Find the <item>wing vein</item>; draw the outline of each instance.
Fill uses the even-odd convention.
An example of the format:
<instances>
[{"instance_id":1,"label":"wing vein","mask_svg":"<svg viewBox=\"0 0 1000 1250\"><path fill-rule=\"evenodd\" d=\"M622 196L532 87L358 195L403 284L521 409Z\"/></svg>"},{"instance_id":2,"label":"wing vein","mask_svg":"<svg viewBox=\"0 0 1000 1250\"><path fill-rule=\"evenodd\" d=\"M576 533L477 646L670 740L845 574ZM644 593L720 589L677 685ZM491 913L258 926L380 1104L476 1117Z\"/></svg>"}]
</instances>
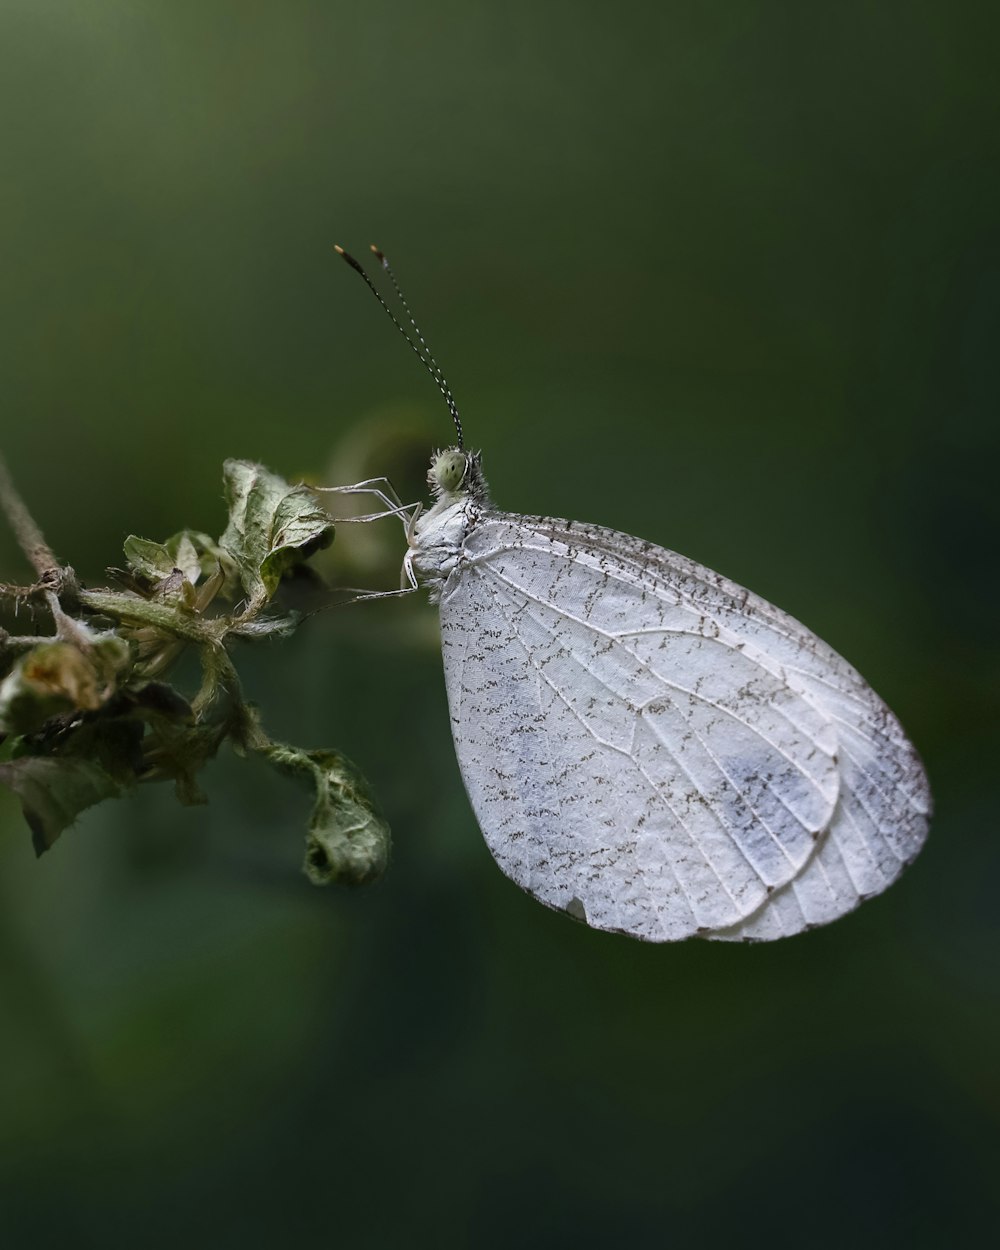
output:
<instances>
[{"instance_id":1,"label":"wing vein","mask_svg":"<svg viewBox=\"0 0 1000 1250\"><path fill-rule=\"evenodd\" d=\"M515 623L507 609L508 605L497 597L501 610L511 626L513 633L538 676L564 704L589 735L602 746L612 750L629 760L652 790L655 796L663 802L679 827L687 836L689 842L700 855L738 912L742 913L742 908L715 866L698 843L691 838L684 823L663 791L631 753L600 738L581 716L558 687L551 681L533 658L531 650L519 634ZM696 911L690 894L672 865L668 865L672 876L687 901L692 916L696 917ZM759 876L742 849L725 824L714 810L710 808L723 833L727 833L755 875ZM655 914L659 915L659 909L652 891L640 869L641 877ZM678 765L690 779L690 774L670 752ZM692 783L700 794L700 789L691 777Z\"/></svg>"},{"instance_id":2,"label":"wing vein","mask_svg":"<svg viewBox=\"0 0 1000 1250\"><path fill-rule=\"evenodd\" d=\"M516 623L508 609L509 602L495 596L527 658L541 678L565 705L585 730L595 741L628 759L667 808L691 845L697 850L739 913L742 909L714 863L688 831L687 827L666 794L632 753L601 738L573 706L566 696L546 675L534 659L530 649L518 632ZM706 807L722 834L729 839L756 878L761 881L760 873L750 859L736 834L736 830L708 800L697 780L662 735L654 722L646 720L676 766L688 779L692 787L706 802ZM693 730L705 751L734 793L741 796L793 870L795 866L786 849L756 808L736 785L698 731ZM798 824L804 828L801 821L788 809L780 795L771 790ZM675 879L690 904L690 895L674 872ZM546 630L545 624L532 615L531 619ZM596 678L610 693L615 694L600 678Z\"/></svg>"},{"instance_id":3,"label":"wing vein","mask_svg":"<svg viewBox=\"0 0 1000 1250\"><path fill-rule=\"evenodd\" d=\"M642 659L620 641L618 636L591 625L555 603L547 602L493 568L491 575L528 599L619 645L653 679L674 690L694 698L742 725L781 756L812 785L816 785L815 781L801 764L766 734L732 709L727 708L657 673ZM692 726L692 730L699 742L716 763L720 771L737 794L742 792L722 766L697 729ZM816 738L806 730L797 725L772 702L767 705L796 730L809 739L817 750L823 750ZM766 782L767 788L800 826L808 832L812 832L790 808L781 793ZM787 859L787 851L753 805L749 805ZM592 670L588 670L597 682L617 698L619 694ZM553 637L551 628L536 616L530 618ZM683 718L683 713L675 701L671 700L672 705ZM477 576L485 577L481 570L475 569Z\"/></svg>"}]
</instances>

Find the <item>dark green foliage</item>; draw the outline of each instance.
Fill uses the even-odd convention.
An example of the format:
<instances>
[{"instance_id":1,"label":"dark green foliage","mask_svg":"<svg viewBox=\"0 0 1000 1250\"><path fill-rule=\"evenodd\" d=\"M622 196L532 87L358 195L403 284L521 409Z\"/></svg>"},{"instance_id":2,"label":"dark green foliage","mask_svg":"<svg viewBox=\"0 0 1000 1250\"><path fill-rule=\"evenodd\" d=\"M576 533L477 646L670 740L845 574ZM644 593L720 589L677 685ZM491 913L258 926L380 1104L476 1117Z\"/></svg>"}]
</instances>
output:
<instances>
[{"instance_id":1,"label":"dark green foliage","mask_svg":"<svg viewBox=\"0 0 1000 1250\"><path fill-rule=\"evenodd\" d=\"M257 464L230 459L223 470L230 521L218 542L200 532L183 529L161 544L132 535L123 544L128 571L110 570L123 590L73 590L73 614L58 606L57 634L44 640L0 638L0 742L0 780L18 796L38 854L47 850L83 810L149 781L171 781L182 805L205 802L197 775L228 739L240 753L252 753L313 785L317 798L308 829L305 870L312 883L367 883L380 877L388 861L389 833L359 772L334 751L309 751L268 740L256 712L245 700L227 648L232 637L260 638L293 633L298 618L275 599L284 574L333 541L334 525L306 486L293 486ZM202 684L192 700L163 680L184 651L194 648L201 662Z\"/></svg>"}]
</instances>

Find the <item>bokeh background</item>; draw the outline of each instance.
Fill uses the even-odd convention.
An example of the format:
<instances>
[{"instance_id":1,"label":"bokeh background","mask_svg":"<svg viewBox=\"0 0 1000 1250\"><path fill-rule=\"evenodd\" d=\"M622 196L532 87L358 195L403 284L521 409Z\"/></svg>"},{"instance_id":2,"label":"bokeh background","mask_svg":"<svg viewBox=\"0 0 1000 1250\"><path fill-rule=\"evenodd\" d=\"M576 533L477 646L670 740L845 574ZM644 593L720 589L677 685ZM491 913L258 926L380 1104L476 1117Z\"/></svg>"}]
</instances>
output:
<instances>
[{"instance_id":1,"label":"bokeh background","mask_svg":"<svg viewBox=\"0 0 1000 1250\"><path fill-rule=\"evenodd\" d=\"M973 1245L996 1223L998 1143L997 757L996 426L1000 211L994 5L969 3L489 3L5 0L0 10L0 361L3 451L53 545L93 584L131 531L159 540L182 526L222 531L221 460L233 454L329 482L387 470L413 499L431 446L449 440L448 416L429 380L331 245L386 248L446 371L502 506L603 522L685 552L774 599L847 654L896 710L926 758L938 808L927 850L894 889L835 926L778 945L652 947L587 931L523 897L491 863L466 802L451 746L432 608L417 600L365 604L317 616L291 641L237 657L272 734L304 745L340 747L366 771L395 829L394 864L381 886L359 893L312 889L298 872L308 797L262 768L225 756L207 773L208 807L181 810L165 787L90 812L38 863L14 801L0 794L0 1234L6 1247L304 1246ZM398 528L341 528L331 575L392 586L403 548ZM0 535L0 581L28 573L7 534Z\"/></svg>"}]
</instances>

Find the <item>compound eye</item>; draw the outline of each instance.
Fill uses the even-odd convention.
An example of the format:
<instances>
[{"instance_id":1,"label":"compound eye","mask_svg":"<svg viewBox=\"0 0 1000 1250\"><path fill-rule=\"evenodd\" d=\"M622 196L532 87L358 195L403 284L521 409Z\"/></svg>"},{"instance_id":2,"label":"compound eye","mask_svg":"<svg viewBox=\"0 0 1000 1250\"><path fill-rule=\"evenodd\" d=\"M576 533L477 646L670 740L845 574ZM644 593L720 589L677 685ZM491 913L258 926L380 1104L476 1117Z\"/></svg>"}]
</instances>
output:
<instances>
[{"instance_id":1,"label":"compound eye","mask_svg":"<svg viewBox=\"0 0 1000 1250\"><path fill-rule=\"evenodd\" d=\"M440 453L432 460L429 477L446 493L452 493L459 490L465 477L468 464L467 458L465 453L456 449L451 449Z\"/></svg>"}]
</instances>

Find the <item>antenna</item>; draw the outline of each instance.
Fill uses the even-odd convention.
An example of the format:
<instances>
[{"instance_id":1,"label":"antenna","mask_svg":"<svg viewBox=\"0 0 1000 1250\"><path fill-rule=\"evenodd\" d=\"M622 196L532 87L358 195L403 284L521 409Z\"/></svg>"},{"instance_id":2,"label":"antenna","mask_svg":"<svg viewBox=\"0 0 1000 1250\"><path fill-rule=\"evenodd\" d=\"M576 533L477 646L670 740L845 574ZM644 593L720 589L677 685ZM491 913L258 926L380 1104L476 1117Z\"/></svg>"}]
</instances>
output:
<instances>
[{"instance_id":1,"label":"antenna","mask_svg":"<svg viewBox=\"0 0 1000 1250\"><path fill-rule=\"evenodd\" d=\"M357 272L433 379L444 398L456 428L459 449L463 449L463 429L455 400L451 390L416 323L385 255L373 244L370 249L378 259L389 277L390 281L420 344L419 348L389 307L363 266L340 246L335 244L335 250L351 268Z\"/></svg>"}]
</instances>

